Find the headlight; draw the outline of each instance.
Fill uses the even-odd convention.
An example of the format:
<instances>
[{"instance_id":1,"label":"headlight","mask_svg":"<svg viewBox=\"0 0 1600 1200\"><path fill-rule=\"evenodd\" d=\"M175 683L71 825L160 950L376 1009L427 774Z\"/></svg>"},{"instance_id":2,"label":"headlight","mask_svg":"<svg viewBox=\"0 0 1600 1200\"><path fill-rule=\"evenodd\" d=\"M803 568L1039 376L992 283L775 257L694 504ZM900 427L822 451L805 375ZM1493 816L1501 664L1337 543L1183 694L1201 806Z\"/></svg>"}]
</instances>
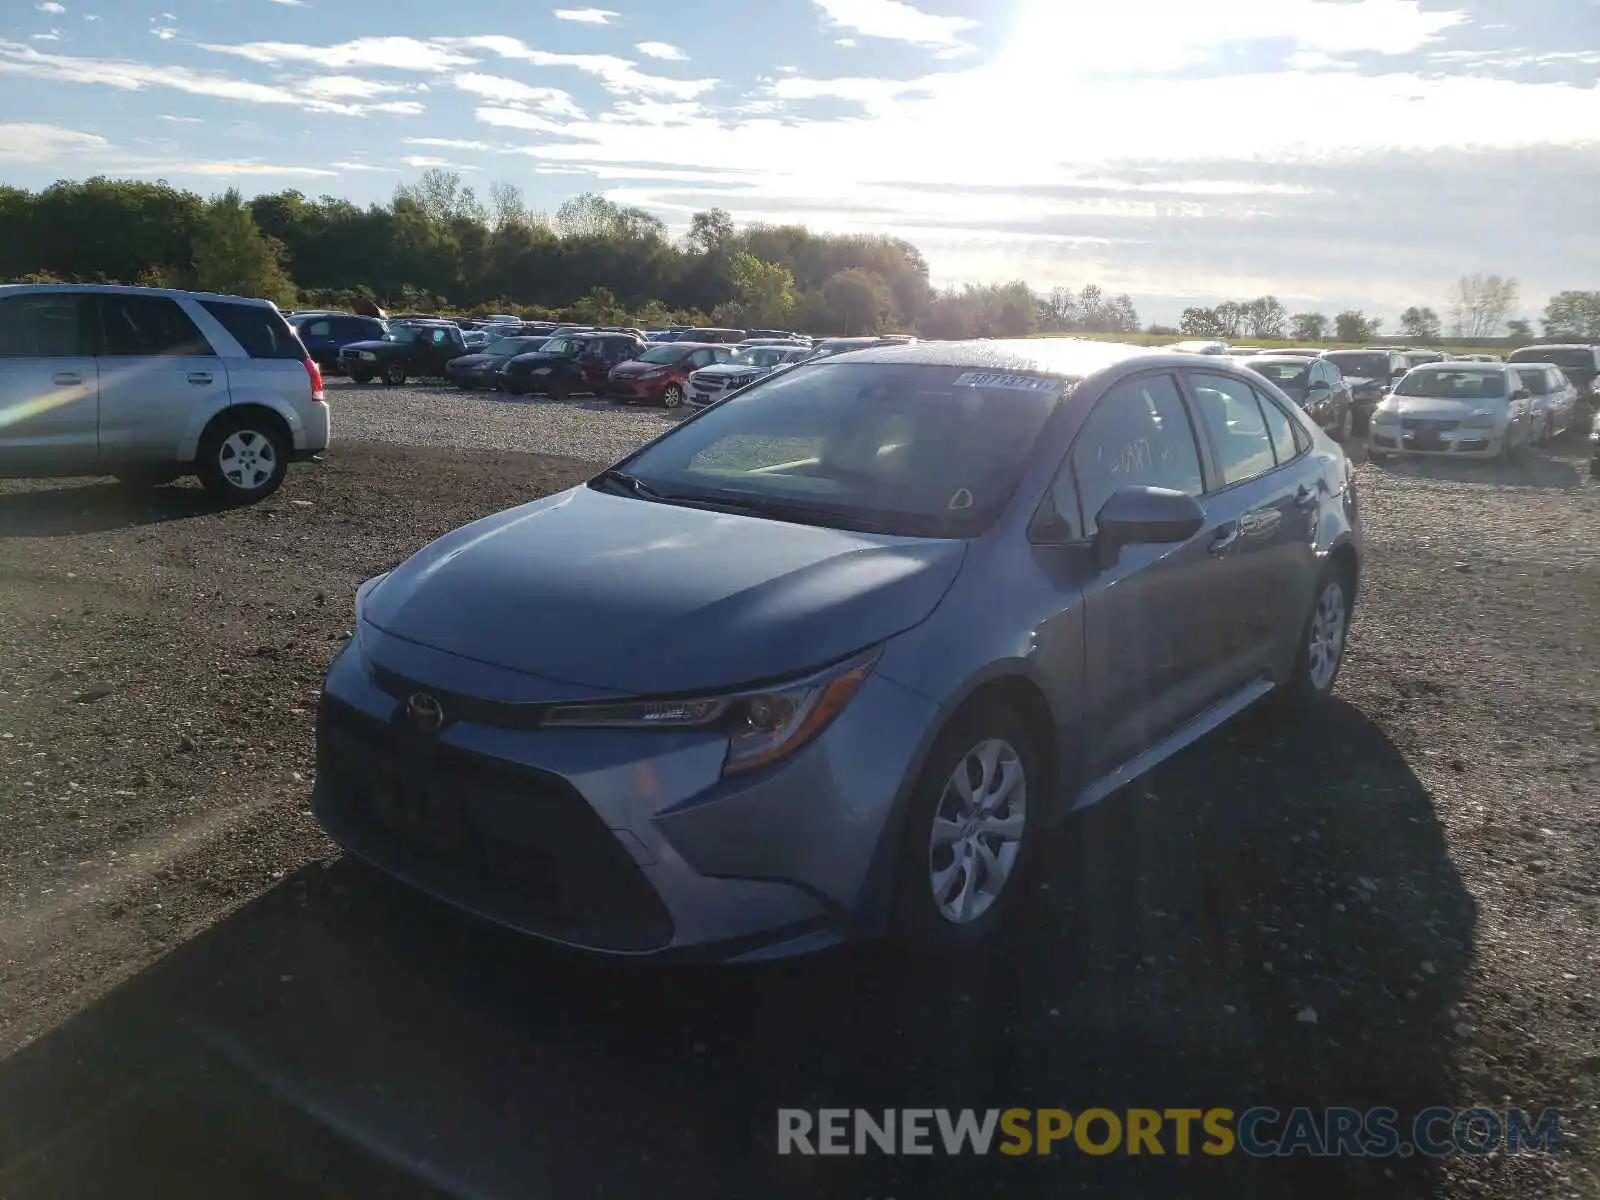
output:
<instances>
[{"instance_id":1,"label":"headlight","mask_svg":"<svg viewBox=\"0 0 1600 1200\"><path fill-rule=\"evenodd\" d=\"M1491 412L1480 411L1474 413L1463 422L1463 426L1474 428L1492 428L1500 424L1500 416Z\"/></svg>"},{"instance_id":2,"label":"headlight","mask_svg":"<svg viewBox=\"0 0 1600 1200\"><path fill-rule=\"evenodd\" d=\"M878 649L797 680L772 687L694 698L558 706L547 715L543 724L556 727L705 729L724 733L729 741L722 774L727 775L757 769L792 754L811 741L854 696L876 662Z\"/></svg>"},{"instance_id":3,"label":"headlight","mask_svg":"<svg viewBox=\"0 0 1600 1200\"><path fill-rule=\"evenodd\" d=\"M390 572L386 571L363 582L357 589L354 606L357 623L361 620L368 598L373 590L386 579Z\"/></svg>"},{"instance_id":4,"label":"headlight","mask_svg":"<svg viewBox=\"0 0 1600 1200\"><path fill-rule=\"evenodd\" d=\"M362 361L376 361L377 357L375 352L365 351L360 351L360 357Z\"/></svg>"},{"instance_id":5,"label":"headlight","mask_svg":"<svg viewBox=\"0 0 1600 1200\"><path fill-rule=\"evenodd\" d=\"M1380 407L1374 411L1370 421L1375 425L1383 425L1398 424L1400 417L1397 409Z\"/></svg>"}]
</instances>

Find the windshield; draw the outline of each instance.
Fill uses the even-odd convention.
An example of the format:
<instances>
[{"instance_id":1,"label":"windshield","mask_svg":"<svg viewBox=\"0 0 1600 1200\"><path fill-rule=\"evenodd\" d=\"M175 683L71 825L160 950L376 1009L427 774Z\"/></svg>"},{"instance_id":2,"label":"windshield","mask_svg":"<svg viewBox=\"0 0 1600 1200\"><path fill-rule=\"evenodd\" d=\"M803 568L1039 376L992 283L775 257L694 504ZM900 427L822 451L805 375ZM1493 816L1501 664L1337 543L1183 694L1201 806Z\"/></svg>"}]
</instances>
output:
<instances>
[{"instance_id":1,"label":"windshield","mask_svg":"<svg viewBox=\"0 0 1600 1200\"><path fill-rule=\"evenodd\" d=\"M1256 361L1247 363L1250 368L1290 394L1296 394L1305 392L1310 367L1305 362L1266 362Z\"/></svg>"},{"instance_id":2,"label":"windshield","mask_svg":"<svg viewBox=\"0 0 1600 1200\"><path fill-rule=\"evenodd\" d=\"M636 357L635 361L652 364L670 364L677 363L692 351L676 346L659 346L648 350Z\"/></svg>"},{"instance_id":3,"label":"windshield","mask_svg":"<svg viewBox=\"0 0 1600 1200\"><path fill-rule=\"evenodd\" d=\"M651 490L670 498L761 508L782 519L914 536L967 537L983 532L1006 504L1026 466L1032 446L1067 385L1041 376L1000 376L942 365L816 364L784 373L713 407L647 447L618 467Z\"/></svg>"},{"instance_id":4,"label":"windshield","mask_svg":"<svg viewBox=\"0 0 1600 1200\"><path fill-rule=\"evenodd\" d=\"M1402 396L1454 399L1466 401L1488 398L1503 398L1506 394L1506 377L1503 372L1483 370L1439 370L1417 369L1404 376L1396 388L1396 394Z\"/></svg>"},{"instance_id":5,"label":"windshield","mask_svg":"<svg viewBox=\"0 0 1600 1200\"><path fill-rule=\"evenodd\" d=\"M499 357L509 357L538 350L544 345L547 339L535 336L533 337L508 337L499 339L488 346L483 352L489 355Z\"/></svg>"},{"instance_id":6,"label":"windshield","mask_svg":"<svg viewBox=\"0 0 1600 1200\"><path fill-rule=\"evenodd\" d=\"M1349 353L1336 353L1325 355L1326 360L1333 363L1344 375L1356 378L1378 379L1385 378L1390 374L1390 361L1387 355L1355 352Z\"/></svg>"},{"instance_id":7,"label":"windshield","mask_svg":"<svg viewBox=\"0 0 1600 1200\"><path fill-rule=\"evenodd\" d=\"M546 340L537 348L539 352L554 355L576 355L583 347L583 343L577 339L569 337L553 337Z\"/></svg>"},{"instance_id":8,"label":"windshield","mask_svg":"<svg viewBox=\"0 0 1600 1200\"><path fill-rule=\"evenodd\" d=\"M731 366L745 366L763 368L783 362L794 356L795 352L787 349L768 347L748 347L732 353L726 361Z\"/></svg>"}]
</instances>

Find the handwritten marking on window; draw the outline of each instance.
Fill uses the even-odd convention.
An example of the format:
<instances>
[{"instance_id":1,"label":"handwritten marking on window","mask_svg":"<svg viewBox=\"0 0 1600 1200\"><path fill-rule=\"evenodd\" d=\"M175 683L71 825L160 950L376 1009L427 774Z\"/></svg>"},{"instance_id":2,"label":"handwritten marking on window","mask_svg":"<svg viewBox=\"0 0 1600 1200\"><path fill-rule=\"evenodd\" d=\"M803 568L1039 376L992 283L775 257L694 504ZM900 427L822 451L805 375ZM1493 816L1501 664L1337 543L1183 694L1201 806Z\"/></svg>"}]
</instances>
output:
<instances>
[{"instance_id":1,"label":"handwritten marking on window","mask_svg":"<svg viewBox=\"0 0 1600 1200\"><path fill-rule=\"evenodd\" d=\"M1151 456L1150 445L1147 438L1139 438L1125 444L1109 465L1113 474L1130 475L1146 471L1150 468Z\"/></svg>"}]
</instances>

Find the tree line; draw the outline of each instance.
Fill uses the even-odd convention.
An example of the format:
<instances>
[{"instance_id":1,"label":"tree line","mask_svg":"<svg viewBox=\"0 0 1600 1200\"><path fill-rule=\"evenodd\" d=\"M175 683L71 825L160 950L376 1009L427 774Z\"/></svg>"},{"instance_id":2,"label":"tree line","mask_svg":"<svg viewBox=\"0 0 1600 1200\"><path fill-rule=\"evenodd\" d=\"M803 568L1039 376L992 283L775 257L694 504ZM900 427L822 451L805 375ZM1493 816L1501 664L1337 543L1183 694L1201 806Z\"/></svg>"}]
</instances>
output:
<instances>
[{"instance_id":1,"label":"tree line","mask_svg":"<svg viewBox=\"0 0 1600 1200\"><path fill-rule=\"evenodd\" d=\"M1184 308L1178 329L1171 331L1194 337L1322 342L1330 337L1345 343L1366 341L1380 336L1384 320L1355 309L1344 310L1331 317L1321 312L1290 313L1275 296L1268 295L1245 301L1227 301L1213 307ZM1519 287L1516 279L1493 274L1462 276L1448 292L1444 318L1431 306L1410 306L1399 316L1398 335L1423 345L1442 343L1445 339L1480 340L1504 338L1512 342L1532 342L1535 336L1531 322L1510 315L1517 307ZM1550 297L1540 319L1543 337L1553 340L1600 341L1600 291L1567 290Z\"/></svg>"},{"instance_id":2,"label":"tree line","mask_svg":"<svg viewBox=\"0 0 1600 1200\"><path fill-rule=\"evenodd\" d=\"M510 312L600 323L724 325L850 335L903 329L939 337L1024 336L1039 329L1136 331L1139 319L1128 296L1107 296L1095 285L1037 297L1024 282L942 289L931 287L927 264L917 247L902 239L879 235L825 235L798 225L753 224L740 228L719 208L693 214L686 236L674 239L656 216L590 192L571 198L550 215L532 210L516 186L494 182L482 198L454 172L432 170L397 188L390 202L363 206L330 195L313 198L292 190L244 199L236 189L210 199L157 182L97 178L59 182L36 192L0 185L0 279L103 281L197 288L269 298L284 306L346 307L367 298L392 311Z\"/></svg>"}]
</instances>

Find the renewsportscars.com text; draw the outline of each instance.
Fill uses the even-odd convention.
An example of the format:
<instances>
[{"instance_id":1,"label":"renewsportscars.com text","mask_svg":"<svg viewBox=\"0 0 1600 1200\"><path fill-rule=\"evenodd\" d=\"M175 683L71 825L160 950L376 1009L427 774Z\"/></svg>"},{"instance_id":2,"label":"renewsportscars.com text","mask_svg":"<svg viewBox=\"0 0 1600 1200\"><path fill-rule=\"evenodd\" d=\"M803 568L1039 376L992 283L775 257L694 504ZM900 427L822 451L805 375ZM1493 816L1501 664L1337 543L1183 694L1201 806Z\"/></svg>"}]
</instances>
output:
<instances>
[{"instance_id":1,"label":"renewsportscars.com text","mask_svg":"<svg viewBox=\"0 0 1600 1200\"><path fill-rule=\"evenodd\" d=\"M1475 1155L1559 1152L1559 1112L1546 1108L1535 1117L1520 1109L1428 1107L1406 1120L1394 1108L1255 1108L1197 1108L1121 1109L1091 1108L1075 1112L1063 1109L778 1109L778 1153L782 1155L1050 1155L1066 1151L1094 1155L1245 1155L1255 1157L1358 1157Z\"/></svg>"}]
</instances>

